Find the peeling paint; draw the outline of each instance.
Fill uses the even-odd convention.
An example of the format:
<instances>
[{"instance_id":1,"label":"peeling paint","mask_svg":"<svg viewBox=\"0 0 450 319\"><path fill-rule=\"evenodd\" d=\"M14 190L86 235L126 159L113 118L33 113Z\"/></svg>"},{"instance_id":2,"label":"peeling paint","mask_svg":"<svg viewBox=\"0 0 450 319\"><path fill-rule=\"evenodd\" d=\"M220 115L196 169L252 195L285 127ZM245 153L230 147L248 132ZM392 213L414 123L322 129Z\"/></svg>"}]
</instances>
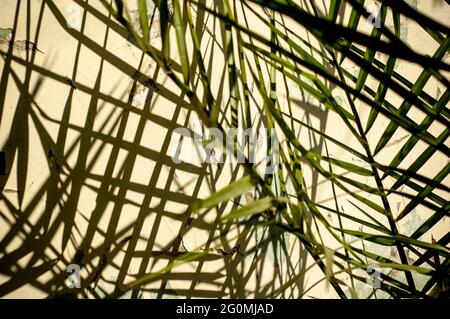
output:
<instances>
[{"instance_id":1,"label":"peeling paint","mask_svg":"<svg viewBox=\"0 0 450 319\"><path fill-rule=\"evenodd\" d=\"M4 47L5 50L8 47L12 46L15 53L19 53L19 54L25 51L33 51L43 53L45 53L37 48L36 44L30 41L26 40L19 40L12 42L13 29L11 28L0 28L0 47Z\"/></svg>"}]
</instances>

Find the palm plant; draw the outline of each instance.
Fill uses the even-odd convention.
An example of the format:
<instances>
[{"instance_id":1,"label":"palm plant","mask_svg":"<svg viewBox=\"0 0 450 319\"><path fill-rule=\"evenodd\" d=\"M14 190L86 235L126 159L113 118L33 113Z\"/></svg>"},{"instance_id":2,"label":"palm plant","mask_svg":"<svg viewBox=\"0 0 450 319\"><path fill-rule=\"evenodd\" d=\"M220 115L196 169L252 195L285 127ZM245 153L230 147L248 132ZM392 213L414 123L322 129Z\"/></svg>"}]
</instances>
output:
<instances>
[{"instance_id":1,"label":"palm plant","mask_svg":"<svg viewBox=\"0 0 450 319\"><path fill-rule=\"evenodd\" d=\"M450 98L448 71L449 27L421 13L404 1L383 1L370 13L367 0L331 0L319 5L314 1L273 0L207 1L153 1L159 13L159 22L149 21L149 1L139 0L139 25L132 24L124 1L102 2L131 35L135 44L153 59L183 94L205 126L218 128L226 136L227 128L249 128L258 123L277 136L281 142L278 152L268 148L279 164L274 172L264 176L243 145L234 145L244 157L242 177L205 199L192 203L185 214L201 216L214 207L233 201L232 208L221 217L220 222L239 230L237 239L250 227L286 233L296 237L339 297L370 297L419 298L448 296L450 258L448 225L445 221L449 214L448 160L426 174L423 169L434 155L448 158L449 113L448 102ZM402 27L407 19L436 44L433 54L420 53L405 40ZM207 56L208 41L214 41L223 49L222 62L228 71L224 78L228 81L218 93L213 92L219 76L207 71L212 58ZM172 261L162 272L169 271L176 263L203 259L203 252L192 252ZM304 275L300 270L273 294L279 296ZM399 63L416 69L419 76L414 81L401 74ZM154 23L159 23L161 42L150 41L149 31ZM130 284L125 290L138 287L158 275L152 273ZM364 293L357 287L374 277L377 285ZM434 97L424 88L431 82L443 89ZM403 227L405 221L417 214L427 217L408 227ZM326 119L334 119L340 127L325 130ZM318 188L330 195L329 201L319 197ZM450 3L441 3L448 12ZM215 30L221 30L221 37L214 35ZM251 192L251 200L243 200Z\"/></svg>"},{"instance_id":2,"label":"palm plant","mask_svg":"<svg viewBox=\"0 0 450 319\"><path fill-rule=\"evenodd\" d=\"M11 278L0 284L1 297L28 283L52 296L118 297L128 293L137 298L143 291L163 295L254 297L427 298L449 298L450 258L449 241L449 98L449 0L422 1L423 6L433 7L441 16L430 17L422 12L416 0L333 0L325 1L297 0L182 0L101 0L100 9L84 0L74 1L85 9L80 33L70 25L54 0L43 0L40 6L34 43L30 37L32 6L27 2L26 40L17 39L21 2L17 4L14 24L0 31L0 54L4 61L0 89L5 98L0 101L2 151L0 155L1 220L9 225L0 242L0 273ZM48 15L78 41L72 78L39 65L39 33ZM70 90L60 120L54 118L38 98L47 77ZM188 119L197 118L202 125L180 124L151 113L152 96L161 96L189 111ZM109 73L105 60L134 81L131 90L121 97L101 91L102 76ZM76 78L82 45L101 57L97 80L92 88ZM127 46L144 54L138 69L107 51L109 29L126 39ZM195 166L184 157L172 156L175 162L167 163L169 139L181 148L188 134L195 140L194 150L201 152L203 165ZM160 153L139 144L144 137L145 124L153 121L169 130ZM137 155L147 156L157 164L147 185L131 181ZM30 156L43 150L48 177L34 176L35 188L28 188ZM107 25L103 47L83 33L88 15ZM91 96L84 126L70 121L80 91ZM180 232L165 245L157 242L163 217L174 220ZM68 271L81 266L88 272L79 290L67 289ZM175 174L193 170L196 188L190 196ZM123 141L130 113L140 118L133 143ZM87 189L96 196L91 215L78 211ZM197 248L186 244L190 232L197 227L208 235ZM165 80L144 76L140 66L151 60L156 72L165 71ZM108 144L114 145L103 174L93 170ZM130 206L139 208L138 217L122 228L117 225ZM180 215L164 207L169 196L188 208ZM11 82L19 89L16 111L9 114L6 105L14 100ZM156 186L164 166L171 168L164 188ZM202 180L208 174L210 196L199 196ZM172 279L188 281L190 290L172 289ZM108 103L117 106L104 118L97 119L98 131L94 121ZM143 259L136 274L128 274L134 256ZM195 272L175 273L175 267L189 267L196 264ZM156 217L150 232L143 226L150 214ZM123 165L118 162L121 149L129 152ZM105 274L108 266L119 272L115 279ZM211 261L219 261L225 265L214 273ZM129 190L140 193L144 200L126 196ZM198 290L199 283L214 285L215 289ZM69 143L69 129L81 134ZM5 119L11 118L11 132L5 132ZM69 163L79 143L75 166ZM54 124L59 126L56 140L51 130ZM11 172L13 165L17 169L16 186ZM104 240L97 246L93 245L97 234ZM102 286L105 282L114 286L113 293ZM138 242L146 242L145 250L138 249ZM99 225L109 215L107 228ZM151 207L153 196L162 201ZM155 283L161 283L160 289L148 288ZM39 143L29 143L37 134ZM38 280L45 273L51 278ZM142 111L133 105L141 102Z\"/></svg>"}]
</instances>

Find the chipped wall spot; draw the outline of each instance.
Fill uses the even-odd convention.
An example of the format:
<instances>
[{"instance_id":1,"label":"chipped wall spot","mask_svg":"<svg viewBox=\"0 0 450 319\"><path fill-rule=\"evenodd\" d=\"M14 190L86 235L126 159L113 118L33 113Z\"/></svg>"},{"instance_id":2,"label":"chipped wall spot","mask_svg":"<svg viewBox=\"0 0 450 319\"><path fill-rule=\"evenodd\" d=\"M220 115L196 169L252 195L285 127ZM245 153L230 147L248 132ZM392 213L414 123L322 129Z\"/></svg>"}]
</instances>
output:
<instances>
[{"instance_id":1,"label":"chipped wall spot","mask_svg":"<svg viewBox=\"0 0 450 319\"><path fill-rule=\"evenodd\" d=\"M161 33L160 26L160 19L159 10L156 8L153 0L147 0L147 5L148 21L151 23L149 32L149 36L150 40L157 38L161 36L160 31ZM139 10L130 10L130 15L132 24L134 28L140 36L142 36L142 32L139 15ZM172 15L173 9L173 5L171 0L168 2L168 6L169 14ZM135 43L130 37L128 40L131 43Z\"/></svg>"},{"instance_id":2,"label":"chipped wall spot","mask_svg":"<svg viewBox=\"0 0 450 319\"><path fill-rule=\"evenodd\" d=\"M12 42L13 29L9 28L0 28L0 48L7 50L8 48L12 46L14 52L19 54L23 52L28 51L44 53L45 52L43 52L37 48L36 44L30 41L26 40L19 40Z\"/></svg>"},{"instance_id":3,"label":"chipped wall spot","mask_svg":"<svg viewBox=\"0 0 450 319\"><path fill-rule=\"evenodd\" d=\"M13 29L9 28L0 28L0 43L4 41L8 41L8 42L12 39L12 35Z\"/></svg>"}]
</instances>

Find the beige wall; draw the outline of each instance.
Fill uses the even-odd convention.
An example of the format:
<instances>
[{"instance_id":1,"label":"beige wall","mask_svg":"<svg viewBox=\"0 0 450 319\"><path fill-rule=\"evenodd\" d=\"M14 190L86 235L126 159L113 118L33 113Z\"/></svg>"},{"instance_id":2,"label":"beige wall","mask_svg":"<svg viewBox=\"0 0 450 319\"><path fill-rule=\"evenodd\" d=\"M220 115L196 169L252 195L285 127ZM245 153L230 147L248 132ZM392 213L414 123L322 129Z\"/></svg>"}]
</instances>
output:
<instances>
[{"instance_id":1,"label":"beige wall","mask_svg":"<svg viewBox=\"0 0 450 319\"><path fill-rule=\"evenodd\" d=\"M116 279L129 282L139 276L162 269L168 264L167 245L176 239L181 227L185 208L195 198L202 198L228 184L234 177L236 167L228 164L219 175L217 165L206 167L194 162L177 165L169 157L176 144L170 132L177 127L192 127L196 117L176 88L156 65L113 28L106 28L107 13L98 1L89 1L85 19L80 30L68 28L66 22L72 20L76 11L72 1L25 1L8 0L0 2L2 35L0 67L3 75L1 86L5 93L0 128L0 146L7 156L8 179L2 177L3 195L0 204L1 271L0 285L9 292L4 297L46 297L54 287L60 287L68 263L76 263L77 250L85 249L82 274L84 281L88 273L95 273L102 263L102 256L108 256L108 262L98 281L98 286L110 292ZM242 232L244 228L231 230L222 240L215 239L225 227L210 233L211 226L217 222L217 211L212 211L204 215L197 215L183 236L184 248L190 251L211 250L206 261L182 264L172 272L167 289L172 289L179 297L271 297L272 289L262 290L263 286L272 282L275 290L288 281L288 276L299 272L298 261L302 252L296 239L285 236L287 253L274 253L272 245L258 257L251 253L244 257L240 255L222 256L234 247L236 234ZM314 125L350 145L356 145L350 134L340 126L337 118L318 108L311 118ZM432 55L437 46L419 27L405 20L402 26L403 37L416 51ZM449 25L450 13L439 1L417 0L418 9ZM219 87L224 68L218 45L212 41L204 50L218 57L211 70L214 77L214 93L227 89ZM377 159L387 162L409 134L399 129L391 144L380 153ZM314 185L315 201L325 204L333 202L329 185L319 178ZM448 159L437 153L420 172L433 177ZM418 77L418 67L401 62L395 69L412 81ZM332 290L323 282L310 290L306 296L334 297ZM402 226L404 232L429 216L430 212L423 208ZM302 283L295 282L307 288L324 275L313 266ZM446 88L430 81L425 90L433 97L438 97ZM6 58L8 50L7 27L15 30L15 44L10 58ZM161 286L160 279L148 284L144 297L154 297ZM370 137L375 142L388 120L379 119ZM447 218L433 233L436 239L448 232L450 224ZM356 214L355 209L341 193L340 198L344 211ZM348 161L356 160L330 146L330 153ZM392 205L399 210L406 203L392 196ZM248 249L262 236L262 229L252 236ZM25 38L36 44L38 50L26 50ZM153 29L152 43L159 46L158 29ZM444 128L436 125L431 128L431 134L439 134ZM359 104L362 116L368 116L369 108ZM144 103L148 90L155 91L148 103ZM133 77L139 81L131 99ZM298 296L301 290L293 284L292 296ZM417 145L415 152L421 153L426 145ZM314 181L313 173L307 173L306 179ZM422 114L411 114L413 118L421 119ZM228 211L233 204L229 202L223 210ZM304 114L304 110L297 107L298 114ZM313 262L308 258L305 262L309 266ZM117 23L111 19L111 25L118 27ZM336 90L336 96L345 94ZM172 55L176 57L174 45ZM214 30L212 22L208 27Z\"/></svg>"}]
</instances>

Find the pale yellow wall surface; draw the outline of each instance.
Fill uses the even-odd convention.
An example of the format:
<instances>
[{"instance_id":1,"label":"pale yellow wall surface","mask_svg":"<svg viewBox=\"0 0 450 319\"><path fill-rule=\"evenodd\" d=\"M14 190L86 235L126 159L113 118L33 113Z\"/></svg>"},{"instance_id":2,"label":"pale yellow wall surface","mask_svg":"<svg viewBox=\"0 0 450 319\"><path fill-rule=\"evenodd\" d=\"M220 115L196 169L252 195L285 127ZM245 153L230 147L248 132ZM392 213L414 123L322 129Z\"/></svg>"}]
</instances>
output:
<instances>
[{"instance_id":1,"label":"pale yellow wall surface","mask_svg":"<svg viewBox=\"0 0 450 319\"><path fill-rule=\"evenodd\" d=\"M100 276L96 290L102 297L101 287L110 293L117 278L126 282L166 267L169 259L162 256L180 231L182 215L188 204L229 184L234 177L236 165L226 165L219 177L217 164L206 169L198 160L177 165L170 157L176 145L171 132L178 127L193 127L196 117L176 88L150 58L145 56L112 28L108 28L101 20L109 16L99 1L88 1L89 8L81 30L68 28L67 21L73 13L72 1L22 1L19 11L16 0L0 1L0 29L15 28L15 41L27 39L35 44L40 51L24 50L18 45L13 51L5 96L0 128L0 145L9 157L13 155L8 149L19 143L19 151L11 158L7 158L9 177L5 182L0 207L1 270L0 285L9 290L5 298L45 298L66 273L66 268L83 246L87 250L82 274L95 273L107 248L115 254ZM288 281L285 270L295 266L301 252L298 241L288 236L290 264L286 259L275 262L271 248L261 257L267 261L255 263L254 255L238 258L228 258L220 252L233 249L235 235L243 229L232 229L226 236L229 246L219 239L213 240L220 232L210 233L211 225L217 222L218 213L214 210L203 216L196 216L183 237L183 247L189 251L211 251L204 263L193 262L181 265L173 271L167 288L180 297L271 297L271 291L262 291L261 287L273 281L274 291ZM318 109L318 116L312 118L313 124L347 145L357 145L350 133L339 125L337 116L329 114L325 124L321 118L325 108ZM405 40L420 53L432 54L437 48L422 30L406 20L403 26ZM449 26L450 14L438 1L418 0L417 7ZM398 129L391 144L378 155L377 159L387 163L409 133ZM333 202L330 186L319 177L314 185L315 201L325 205ZM211 73L216 75L213 88L214 93L227 89L218 87L224 71L223 58L216 44L211 41L218 62L213 64ZM437 152L419 173L433 177L448 159ZM305 297L337 297L323 281L311 289ZM395 69L409 79L414 80L418 77L416 66L401 62ZM324 276L315 266L307 274L303 283L307 288ZM147 285L142 297L155 297L162 283L157 280ZM370 139L376 142L388 121L381 118L376 123L380 129L370 131ZM450 222L447 218L435 229L434 236L438 239L450 229ZM447 88L431 82L425 89L434 98ZM5 71L5 57L9 47L7 42L1 42L0 70ZM339 194L344 211L351 213L356 209L344 199L349 195ZM27 282L16 286L8 286L15 276L27 278ZM418 213L419 220L425 220L431 213L424 208ZM436 125L429 131L436 136L446 128ZM392 199L392 204L398 211L406 203ZM134 78L139 78L134 97L130 98ZM343 156L338 148L330 147L329 152L337 157ZM358 104L363 117L369 115L369 108ZM145 103L145 95L150 90L155 91L149 103ZM160 46L157 28L151 43ZM414 150L418 153L423 152L425 146L419 143ZM275 276L278 266L282 270L282 279ZM300 291L294 288L290 297L297 297ZM312 172L305 172L306 179L313 180ZM47 207L52 200L56 200L49 212ZM232 205L231 201L223 210L228 212ZM297 107L296 111L300 115L305 111ZM27 271L32 267L36 267L34 274ZM308 257L306 266L314 262ZM45 271L38 267L47 263ZM221 38L218 26L215 34ZM285 101L280 100L281 105L287 108ZM51 184L53 192L45 190ZM258 233L251 240L258 241ZM354 158L341 158L351 162ZM401 166L407 167L408 159ZM449 186L448 176L444 183ZM18 24L14 25L16 13Z\"/></svg>"}]
</instances>

